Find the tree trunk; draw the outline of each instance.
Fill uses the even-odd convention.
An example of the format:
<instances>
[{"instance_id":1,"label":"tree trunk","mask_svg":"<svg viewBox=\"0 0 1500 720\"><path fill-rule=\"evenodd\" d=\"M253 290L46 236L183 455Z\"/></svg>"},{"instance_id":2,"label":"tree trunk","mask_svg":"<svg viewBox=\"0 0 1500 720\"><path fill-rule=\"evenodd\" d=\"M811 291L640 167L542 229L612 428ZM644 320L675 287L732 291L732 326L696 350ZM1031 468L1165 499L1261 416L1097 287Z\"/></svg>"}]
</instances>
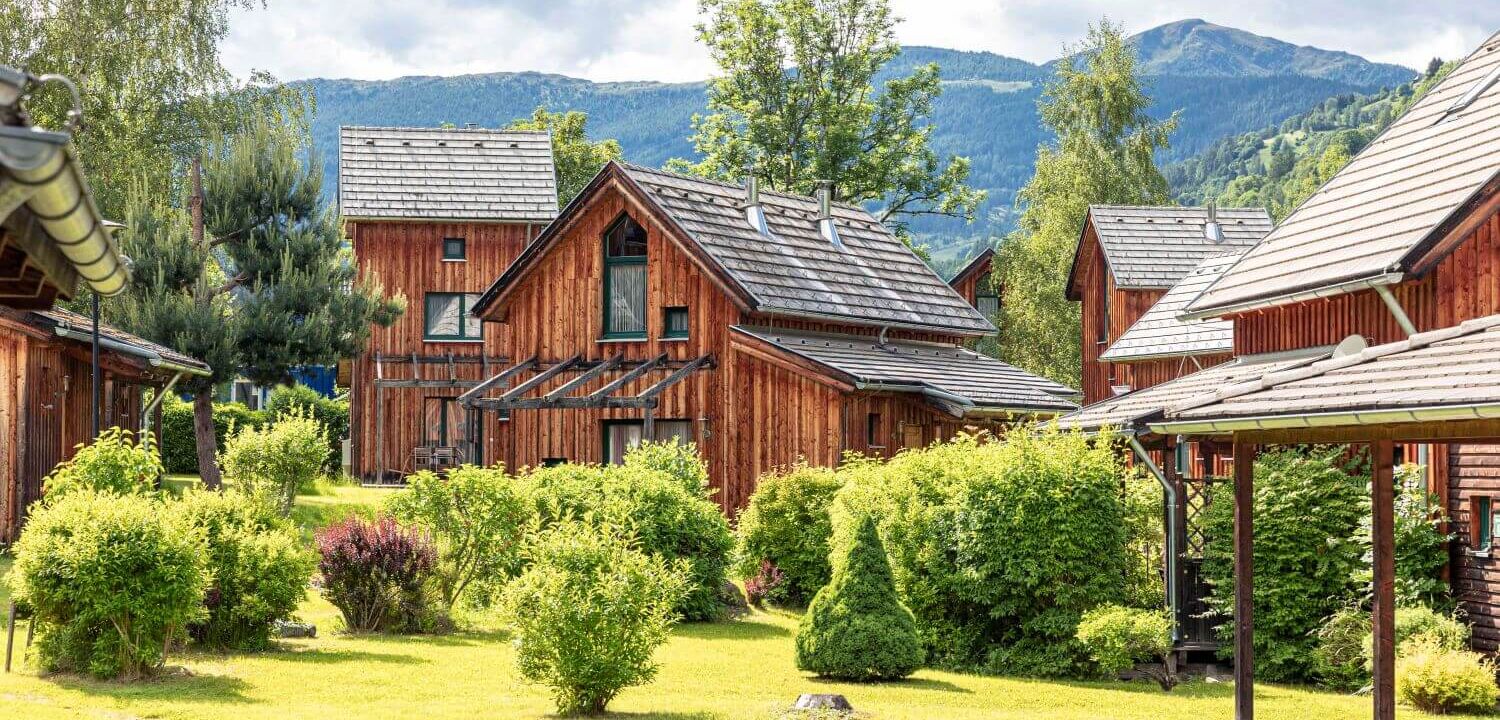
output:
<instances>
[{"instance_id":1,"label":"tree trunk","mask_svg":"<svg viewBox=\"0 0 1500 720\"><path fill-rule=\"evenodd\" d=\"M199 472L203 488L218 490L221 486L221 478L216 455L217 450L213 417L212 389L198 392L194 397L194 426Z\"/></svg>"}]
</instances>

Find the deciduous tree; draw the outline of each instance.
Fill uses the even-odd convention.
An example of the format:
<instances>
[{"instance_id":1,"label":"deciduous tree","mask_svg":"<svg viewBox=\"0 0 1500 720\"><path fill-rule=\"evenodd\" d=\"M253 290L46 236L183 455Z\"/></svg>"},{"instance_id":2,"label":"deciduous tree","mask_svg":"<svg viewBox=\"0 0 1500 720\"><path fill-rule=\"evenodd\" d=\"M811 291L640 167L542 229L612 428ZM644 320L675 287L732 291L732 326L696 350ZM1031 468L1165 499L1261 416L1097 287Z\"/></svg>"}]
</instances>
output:
<instances>
[{"instance_id":1,"label":"deciduous tree","mask_svg":"<svg viewBox=\"0 0 1500 720\"><path fill-rule=\"evenodd\" d=\"M530 118L514 120L507 129L546 131L550 132L558 185L558 200L561 206L571 202L607 162L622 159L621 145L614 139L591 141L587 133L588 115L582 111L550 112L543 107L537 107Z\"/></svg>"}]
</instances>

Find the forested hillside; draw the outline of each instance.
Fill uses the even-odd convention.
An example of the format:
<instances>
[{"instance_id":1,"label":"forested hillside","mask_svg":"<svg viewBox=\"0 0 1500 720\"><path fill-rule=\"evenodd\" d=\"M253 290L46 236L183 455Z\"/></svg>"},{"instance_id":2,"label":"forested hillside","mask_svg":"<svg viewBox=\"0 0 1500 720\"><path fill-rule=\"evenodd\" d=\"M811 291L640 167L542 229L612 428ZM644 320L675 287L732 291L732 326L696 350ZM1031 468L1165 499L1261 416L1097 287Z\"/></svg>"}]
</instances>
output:
<instances>
[{"instance_id":1,"label":"forested hillside","mask_svg":"<svg viewBox=\"0 0 1500 720\"><path fill-rule=\"evenodd\" d=\"M689 157L690 117L704 108L704 83L601 83L541 73L494 73L453 77L412 77L386 81L312 79L304 82L316 92L319 110L313 126L315 147L324 157L329 189L335 187L338 126L343 125L435 126L446 122L501 126L537 108L587 111L594 136L618 138L629 161L656 166L673 157ZM1149 72L1157 116L1181 110L1181 123L1163 160L1190 158L1222 137L1278 124L1335 96L1349 96L1402 82L1415 73L1395 66L1373 64L1348 54L1305 48L1198 21L1183 21L1144 32L1134 38ZM934 106L934 148L941 153L968 156L972 161L971 185L990 191L988 200L974 225L938 218L922 218L911 227L932 248L938 264L951 264L977 242L985 242L1010 230L1015 193L1031 175L1036 146L1047 139L1037 122L1036 101L1051 68L991 53L909 46L886 72L903 74L916 65L936 62L941 67L944 89Z\"/></svg>"}]
</instances>

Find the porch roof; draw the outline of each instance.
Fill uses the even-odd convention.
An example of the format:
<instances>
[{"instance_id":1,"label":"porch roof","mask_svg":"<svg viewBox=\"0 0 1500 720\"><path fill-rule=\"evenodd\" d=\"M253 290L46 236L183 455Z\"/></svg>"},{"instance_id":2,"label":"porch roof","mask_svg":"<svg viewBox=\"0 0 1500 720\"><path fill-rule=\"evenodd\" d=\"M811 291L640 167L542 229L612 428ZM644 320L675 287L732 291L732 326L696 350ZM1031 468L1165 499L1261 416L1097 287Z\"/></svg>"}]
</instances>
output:
<instances>
[{"instance_id":1,"label":"porch roof","mask_svg":"<svg viewBox=\"0 0 1500 720\"><path fill-rule=\"evenodd\" d=\"M1215 366L1157 385L1100 401L1057 419L1056 424L1063 429L1077 429L1092 433L1108 426L1127 433L1139 433L1148 430L1142 422L1158 416L1167 408L1201 397L1217 388L1259 377L1269 373L1309 364L1328 356L1327 349L1319 348L1302 354L1241 358Z\"/></svg>"},{"instance_id":2,"label":"porch roof","mask_svg":"<svg viewBox=\"0 0 1500 720\"><path fill-rule=\"evenodd\" d=\"M911 341L880 341L877 337L798 332L777 328L733 326L731 330L764 341L787 353L805 359L859 389L919 393L934 399L960 416L975 409L1049 415L1076 410L1076 390L959 346Z\"/></svg>"},{"instance_id":3,"label":"porch roof","mask_svg":"<svg viewBox=\"0 0 1500 720\"><path fill-rule=\"evenodd\" d=\"M1264 374L1227 385L1213 393L1189 399L1167 408L1162 418L1149 424L1154 432L1195 434L1297 428L1326 428L1500 418L1500 315L1492 315L1342 356Z\"/></svg>"},{"instance_id":4,"label":"porch roof","mask_svg":"<svg viewBox=\"0 0 1500 720\"><path fill-rule=\"evenodd\" d=\"M1100 356L1100 361L1125 362L1159 358L1232 352L1233 348L1233 322L1216 319L1190 323L1178 318L1177 314L1215 280L1241 256L1238 252L1211 257L1201 263L1179 281L1133 324Z\"/></svg>"}]
</instances>

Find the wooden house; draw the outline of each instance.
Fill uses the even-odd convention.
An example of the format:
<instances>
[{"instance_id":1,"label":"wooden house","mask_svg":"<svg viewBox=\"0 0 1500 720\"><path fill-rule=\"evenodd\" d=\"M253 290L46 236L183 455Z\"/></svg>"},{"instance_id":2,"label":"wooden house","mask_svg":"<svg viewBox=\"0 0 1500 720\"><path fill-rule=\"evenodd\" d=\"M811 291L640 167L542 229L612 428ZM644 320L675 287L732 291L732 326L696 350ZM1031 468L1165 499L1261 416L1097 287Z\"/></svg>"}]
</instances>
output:
<instances>
[{"instance_id":1,"label":"wooden house","mask_svg":"<svg viewBox=\"0 0 1500 720\"><path fill-rule=\"evenodd\" d=\"M1153 385L1175 376L1182 363L1168 358L1134 358L1111 361L1100 357L1171 288L1207 258L1249 248L1270 230L1272 223L1265 209L1258 208L1147 207L1098 205L1089 207L1067 280L1067 298L1081 303L1082 385L1084 404L1092 404L1116 394ZM1199 358L1198 363L1213 362L1214 358Z\"/></svg>"},{"instance_id":2,"label":"wooden house","mask_svg":"<svg viewBox=\"0 0 1500 720\"><path fill-rule=\"evenodd\" d=\"M948 284L962 297L983 316L992 321L997 317L1000 309L1000 300L1003 295L1003 286L993 274L994 249L987 248L971 259L956 273L949 279Z\"/></svg>"},{"instance_id":3,"label":"wooden house","mask_svg":"<svg viewBox=\"0 0 1500 720\"><path fill-rule=\"evenodd\" d=\"M1411 107L1345 167L1178 313L1185 322L1209 319L1232 322L1235 361L1085 409L1093 424L1124 425L1139 447L1179 448L1192 440L1207 454L1231 458L1236 487L1237 597L1250 597L1253 578L1248 562L1253 458L1258 445L1324 442L1369 443L1374 466L1375 718L1393 718L1392 467L1412 459L1428 465L1430 488L1445 504L1456 539L1450 546L1449 581L1473 628L1473 645L1488 652L1500 650L1500 567L1492 552L1500 487L1500 386L1496 328L1500 328L1500 34L1494 35ZM1251 664L1236 666L1237 717L1249 718L1253 705ZM1236 657L1249 658L1253 607L1241 602L1236 607Z\"/></svg>"},{"instance_id":4,"label":"wooden house","mask_svg":"<svg viewBox=\"0 0 1500 720\"><path fill-rule=\"evenodd\" d=\"M367 351L350 363L352 472L363 479L383 481L414 470L466 462L486 464L505 459L501 416L473 417L455 402L456 397L506 365L507 330L503 324L482 324L473 312L480 295L557 213L556 183L550 139L546 133L471 128L457 129L342 127L339 162L339 204L360 272L379 279L388 294L404 294L408 311L390 328L375 328Z\"/></svg>"},{"instance_id":5,"label":"wooden house","mask_svg":"<svg viewBox=\"0 0 1500 720\"><path fill-rule=\"evenodd\" d=\"M128 272L108 227L96 210L67 134L32 127L18 99L35 78L0 66L0 546L14 542L24 522L27 507L41 496L43 478L78 446L91 440L94 415L92 320L52 306L56 300L72 298L80 284L104 297L119 293L128 281ZM153 407L143 407L142 388L153 387L157 398L184 373L208 374L202 363L108 326L99 327L99 426L118 426L137 431L148 421Z\"/></svg>"},{"instance_id":6,"label":"wooden house","mask_svg":"<svg viewBox=\"0 0 1500 720\"><path fill-rule=\"evenodd\" d=\"M801 461L832 467L849 450L882 457L951 436L965 427L993 427L1020 417L1053 415L1073 409L1073 390L964 349L963 341L994 332L991 323L862 208L832 202L826 192L815 198L759 191L753 181L742 187L611 162L484 294L476 307L487 322L507 324L503 351L513 362L462 398L473 407L507 413L511 467L564 462L618 462L627 448L644 437L694 442L706 460L720 502L730 509L743 506L761 473Z\"/></svg>"}]
</instances>

